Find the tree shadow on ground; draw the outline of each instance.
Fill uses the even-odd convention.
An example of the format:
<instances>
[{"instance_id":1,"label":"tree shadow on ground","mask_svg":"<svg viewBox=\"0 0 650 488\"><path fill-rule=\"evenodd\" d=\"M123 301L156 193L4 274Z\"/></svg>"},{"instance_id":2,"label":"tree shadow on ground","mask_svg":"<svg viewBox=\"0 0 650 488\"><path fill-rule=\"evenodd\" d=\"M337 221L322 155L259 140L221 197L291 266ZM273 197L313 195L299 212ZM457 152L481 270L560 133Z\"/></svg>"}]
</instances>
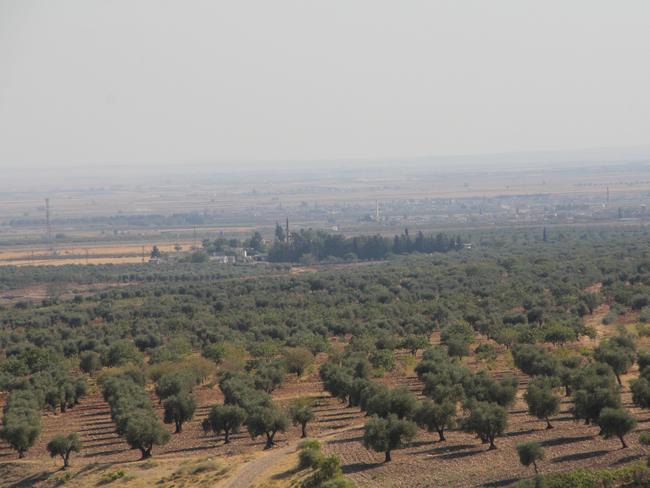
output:
<instances>
[{"instance_id":1,"label":"tree shadow on ground","mask_svg":"<svg viewBox=\"0 0 650 488\"><path fill-rule=\"evenodd\" d=\"M584 436L568 437L564 437L540 441L539 444L544 447L556 446L561 445L593 439L593 436L586 435Z\"/></svg>"},{"instance_id":2,"label":"tree shadow on ground","mask_svg":"<svg viewBox=\"0 0 650 488\"><path fill-rule=\"evenodd\" d=\"M419 454L427 454L431 455L442 454L447 454L464 450L469 449L475 448L477 446L474 444L459 444L457 445L443 445L429 449L422 450L417 452Z\"/></svg>"},{"instance_id":3,"label":"tree shadow on ground","mask_svg":"<svg viewBox=\"0 0 650 488\"><path fill-rule=\"evenodd\" d=\"M615 466L624 464L629 463L635 461L644 457L644 455L640 454L633 454L624 457L612 463L611 466Z\"/></svg>"},{"instance_id":4,"label":"tree shadow on ground","mask_svg":"<svg viewBox=\"0 0 650 488\"><path fill-rule=\"evenodd\" d=\"M466 451L454 452L437 456L437 459L443 459L445 460L450 459L458 459L472 456L487 452L487 449L477 449L470 451Z\"/></svg>"},{"instance_id":5,"label":"tree shadow on ground","mask_svg":"<svg viewBox=\"0 0 650 488\"><path fill-rule=\"evenodd\" d=\"M497 488L510 485L520 480L520 478L507 478L509 479L504 479L492 482L486 483L482 485L480 485L484 488Z\"/></svg>"},{"instance_id":6,"label":"tree shadow on ground","mask_svg":"<svg viewBox=\"0 0 650 488\"><path fill-rule=\"evenodd\" d=\"M108 450L97 452L87 453L83 456L85 457L104 456L108 456L120 453L131 449L114 449L112 450Z\"/></svg>"},{"instance_id":7,"label":"tree shadow on ground","mask_svg":"<svg viewBox=\"0 0 650 488\"><path fill-rule=\"evenodd\" d=\"M524 431L520 431L510 432L503 434L503 437L515 437L517 436L528 435L539 431L541 429L529 429Z\"/></svg>"},{"instance_id":8,"label":"tree shadow on ground","mask_svg":"<svg viewBox=\"0 0 650 488\"><path fill-rule=\"evenodd\" d=\"M372 469L375 469L384 465L381 461L377 463L354 463L342 466L343 473L347 475L356 473Z\"/></svg>"},{"instance_id":9,"label":"tree shadow on ground","mask_svg":"<svg viewBox=\"0 0 650 488\"><path fill-rule=\"evenodd\" d=\"M588 459L605 455L611 451L604 450L599 450L597 451L593 451L571 454L554 458L550 461L553 463L558 463Z\"/></svg>"},{"instance_id":10,"label":"tree shadow on ground","mask_svg":"<svg viewBox=\"0 0 650 488\"><path fill-rule=\"evenodd\" d=\"M194 452L201 451L209 449L211 449L214 447L211 445L207 445L203 446L197 446L193 447L181 448L170 450L165 452L163 455L189 452Z\"/></svg>"},{"instance_id":11,"label":"tree shadow on ground","mask_svg":"<svg viewBox=\"0 0 650 488\"><path fill-rule=\"evenodd\" d=\"M4 485L8 488L30 488L34 486L38 483L43 482L48 479L51 473L43 471L45 472L33 474L35 475L28 476L22 479L7 485Z\"/></svg>"}]
</instances>

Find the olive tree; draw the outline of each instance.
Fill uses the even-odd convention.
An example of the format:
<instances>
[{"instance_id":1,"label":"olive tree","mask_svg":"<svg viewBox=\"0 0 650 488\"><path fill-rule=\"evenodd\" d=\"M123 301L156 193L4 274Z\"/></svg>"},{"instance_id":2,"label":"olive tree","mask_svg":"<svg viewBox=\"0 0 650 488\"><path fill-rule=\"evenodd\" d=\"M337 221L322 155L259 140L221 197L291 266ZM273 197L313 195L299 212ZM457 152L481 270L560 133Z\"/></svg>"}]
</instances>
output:
<instances>
[{"instance_id":1,"label":"olive tree","mask_svg":"<svg viewBox=\"0 0 650 488\"><path fill-rule=\"evenodd\" d=\"M262 435L266 436L265 450L274 446L274 439L277 432L285 432L289 425L289 420L285 413L281 411L275 406L269 407L261 407L257 408L250 413L246 421L246 426L252 439Z\"/></svg>"},{"instance_id":2,"label":"olive tree","mask_svg":"<svg viewBox=\"0 0 650 488\"><path fill-rule=\"evenodd\" d=\"M463 422L463 427L465 431L474 433L485 443L489 443L489 450L497 449L494 442L496 437L503 434L507 425L507 410L503 407L495 403L485 402L475 402L471 407L469 415Z\"/></svg>"},{"instance_id":3,"label":"olive tree","mask_svg":"<svg viewBox=\"0 0 650 488\"><path fill-rule=\"evenodd\" d=\"M71 433L67 435L58 434L53 437L46 446L51 457L61 456L64 464L62 469L65 469L70 466L69 460L72 452L79 453L82 447L82 443L77 433Z\"/></svg>"},{"instance_id":4,"label":"olive tree","mask_svg":"<svg viewBox=\"0 0 650 488\"><path fill-rule=\"evenodd\" d=\"M314 414L310 399L306 398L301 398L292 402L289 408L289 414L294 425L301 425L301 437L303 438L307 437L307 430L306 432L307 423L314 419Z\"/></svg>"},{"instance_id":5,"label":"olive tree","mask_svg":"<svg viewBox=\"0 0 650 488\"><path fill-rule=\"evenodd\" d=\"M132 448L141 450L142 460L151 457L152 451L154 445L165 445L170 439L170 434L155 416L153 413L146 412L138 412L128 417L125 433L126 441Z\"/></svg>"},{"instance_id":6,"label":"olive tree","mask_svg":"<svg viewBox=\"0 0 650 488\"><path fill-rule=\"evenodd\" d=\"M631 383L631 387L633 402L640 407L645 408L650 408L650 383L645 378L641 378L636 380Z\"/></svg>"},{"instance_id":7,"label":"olive tree","mask_svg":"<svg viewBox=\"0 0 650 488\"><path fill-rule=\"evenodd\" d=\"M594 357L599 361L609 365L612 369L616 377L618 384L621 385L621 375L626 373L634 363L636 358L636 348L635 344L629 337L623 336L618 336L603 341L594 351Z\"/></svg>"},{"instance_id":8,"label":"olive tree","mask_svg":"<svg viewBox=\"0 0 650 488\"><path fill-rule=\"evenodd\" d=\"M8 443L14 450L18 452L18 457L23 458L30 447L32 447L40 435L41 429L40 419L35 422L27 418L15 418L7 419L7 415L4 416L2 429L0 432L0 437Z\"/></svg>"},{"instance_id":9,"label":"olive tree","mask_svg":"<svg viewBox=\"0 0 650 488\"><path fill-rule=\"evenodd\" d=\"M301 347L296 347L294 348L286 348L284 352L284 357L287 370L290 373L295 373L299 378L304 372L314 361L314 356L308 349Z\"/></svg>"},{"instance_id":10,"label":"olive tree","mask_svg":"<svg viewBox=\"0 0 650 488\"><path fill-rule=\"evenodd\" d=\"M571 397L573 402L572 412L575 418L584 420L586 425L597 421L601 412L605 408L618 408L620 405L620 394L615 377L610 366L602 363L593 363L581 369L574 375L572 393Z\"/></svg>"},{"instance_id":11,"label":"olive tree","mask_svg":"<svg viewBox=\"0 0 650 488\"><path fill-rule=\"evenodd\" d=\"M239 432L239 429L246 419L246 411L242 408L236 405L213 405L210 410L207 418L203 421L202 425L205 432L211 431L217 435L224 432L224 443L230 443L230 434Z\"/></svg>"},{"instance_id":12,"label":"olive tree","mask_svg":"<svg viewBox=\"0 0 650 488\"><path fill-rule=\"evenodd\" d=\"M385 462L391 462L391 451L402 447L407 443L415 436L417 428L414 422L406 420L400 420L395 414L391 414L386 418L382 418L375 416L368 420L364 427L364 431L363 442L365 447L385 454Z\"/></svg>"},{"instance_id":13,"label":"olive tree","mask_svg":"<svg viewBox=\"0 0 650 488\"><path fill-rule=\"evenodd\" d=\"M552 384L548 378L539 377L530 381L526 392L524 398L528 405L528 410L530 414L542 420L546 421L546 428L549 429L553 428L548 417L555 415L559 412L560 402L560 398L553 391Z\"/></svg>"},{"instance_id":14,"label":"olive tree","mask_svg":"<svg viewBox=\"0 0 650 488\"><path fill-rule=\"evenodd\" d=\"M517 444L517 450L519 458L521 464L527 467L532 464L536 474L539 472L537 462L544 459L544 453L543 449L539 443L534 441L522 443Z\"/></svg>"},{"instance_id":15,"label":"olive tree","mask_svg":"<svg viewBox=\"0 0 650 488\"><path fill-rule=\"evenodd\" d=\"M171 396L165 399L163 403L164 409L164 423L175 423L175 433L179 433L182 432L182 427L185 422L192 419L194 415L197 406L195 398L190 393L179 393L181 394Z\"/></svg>"},{"instance_id":16,"label":"olive tree","mask_svg":"<svg viewBox=\"0 0 650 488\"><path fill-rule=\"evenodd\" d=\"M618 437L621 442L623 448L627 448L627 444L625 443L624 436L633 430L638 422L625 410L618 408L604 408L600 414L598 420L598 424L601 429L601 435L606 439L613 437Z\"/></svg>"},{"instance_id":17,"label":"olive tree","mask_svg":"<svg viewBox=\"0 0 650 488\"><path fill-rule=\"evenodd\" d=\"M455 425L456 404L449 401L441 403L437 403L427 399L419 404L415 414L415 420L420 427L425 428L430 432L437 432L439 436L439 441L445 441L444 430L451 428Z\"/></svg>"},{"instance_id":18,"label":"olive tree","mask_svg":"<svg viewBox=\"0 0 650 488\"><path fill-rule=\"evenodd\" d=\"M92 374L102 368L101 357L97 352L93 351L85 351L80 354L80 364L79 366L82 372L89 374Z\"/></svg>"}]
</instances>

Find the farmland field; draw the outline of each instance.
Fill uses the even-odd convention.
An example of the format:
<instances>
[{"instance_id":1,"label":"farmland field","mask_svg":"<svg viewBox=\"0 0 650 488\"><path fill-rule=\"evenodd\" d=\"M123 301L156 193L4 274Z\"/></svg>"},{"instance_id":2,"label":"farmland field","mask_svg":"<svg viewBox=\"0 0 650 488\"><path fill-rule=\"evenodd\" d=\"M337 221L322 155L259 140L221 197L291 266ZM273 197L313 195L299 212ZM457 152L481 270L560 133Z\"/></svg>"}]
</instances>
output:
<instances>
[{"instance_id":1,"label":"farmland field","mask_svg":"<svg viewBox=\"0 0 650 488\"><path fill-rule=\"evenodd\" d=\"M0 249L0 266L29 266L91 264L120 264L139 263L148 261L151 250L155 244L163 253L176 253L184 249L189 251L195 243L191 241L179 241L175 243L146 242L135 244L128 243L111 245L91 244L83 247L71 245L57 247L54 252L45 246L23 246L10 249ZM178 251L175 246L181 247Z\"/></svg>"}]
</instances>

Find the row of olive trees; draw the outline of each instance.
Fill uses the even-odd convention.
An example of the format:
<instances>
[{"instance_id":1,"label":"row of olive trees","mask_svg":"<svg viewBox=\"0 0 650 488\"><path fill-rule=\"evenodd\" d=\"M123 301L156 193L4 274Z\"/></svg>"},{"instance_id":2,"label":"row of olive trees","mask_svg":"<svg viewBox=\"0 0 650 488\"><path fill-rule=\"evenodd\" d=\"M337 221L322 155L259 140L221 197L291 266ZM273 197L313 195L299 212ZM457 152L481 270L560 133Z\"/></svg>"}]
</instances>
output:
<instances>
[{"instance_id":1,"label":"row of olive trees","mask_svg":"<svg viewBox=\"0 0 650 488\"><path fill-rule=\"evenodd\" d=\"M155 414L149 397L144 388L144 377L138 370L128 369L119 373L106 375L100 382L104 398L110 406L111 416L116 426L117 433L124 436L127 442L132 448L140 450L143 459L151 456L154 445L165 445L170 439L170 434Z\"/></svg>"},{"instance_id":2,"label":"row of olive trees","mask_svg":"<svg viewBox=\"0 0 650 488\"><path fill-rule=\"evenodd\" d=\"M40 435L42 426L41 421L41 410L48 407L55 414L58 408L62 413L75 406L86 393L86 383L83 378L73 376L59 364L53 364L45 369L39 370L32 374L29 379L23 378L16 379L8 396L0 430L0 437L8 443L13 449L17 451L20 458L32 447Z\"/></svg>"},{"instance_id":3,"label":"row of olive trees","mask_svg":"<svg viewBox=\"0 0 650 488\"><path fill-rule=\"evenodd\" d=\"M40 407L39 403L33 391L29 390L15 390L9 396L5 406L0 437L8 443L12 448L18 452L19 458L23 458L28 449L34 444L40 435L42 426L41 424Z\"/></svg>"}]
</instances>

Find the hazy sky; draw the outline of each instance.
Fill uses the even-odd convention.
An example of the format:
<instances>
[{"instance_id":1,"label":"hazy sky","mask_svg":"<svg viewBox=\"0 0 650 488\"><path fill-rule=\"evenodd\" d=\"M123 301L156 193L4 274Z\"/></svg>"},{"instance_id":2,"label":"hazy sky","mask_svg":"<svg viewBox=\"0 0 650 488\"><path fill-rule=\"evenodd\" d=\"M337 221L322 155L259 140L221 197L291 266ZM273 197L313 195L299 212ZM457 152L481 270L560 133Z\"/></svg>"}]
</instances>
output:
<instances>
[{"instance_id":1,"label":"hazy sky","mask_svg":"<svg viewBox=\"0 0 650 488\"><path fill-rule=\"evenodd\" d=\"M412 156L644 145L650 144L650 2L646 0L400 0L235 0L231 1L157 0L0 0L0 167L71 163L97 165L115 162L131 164L169 162L354 158Z\"/></svg>"}]
</instances>

